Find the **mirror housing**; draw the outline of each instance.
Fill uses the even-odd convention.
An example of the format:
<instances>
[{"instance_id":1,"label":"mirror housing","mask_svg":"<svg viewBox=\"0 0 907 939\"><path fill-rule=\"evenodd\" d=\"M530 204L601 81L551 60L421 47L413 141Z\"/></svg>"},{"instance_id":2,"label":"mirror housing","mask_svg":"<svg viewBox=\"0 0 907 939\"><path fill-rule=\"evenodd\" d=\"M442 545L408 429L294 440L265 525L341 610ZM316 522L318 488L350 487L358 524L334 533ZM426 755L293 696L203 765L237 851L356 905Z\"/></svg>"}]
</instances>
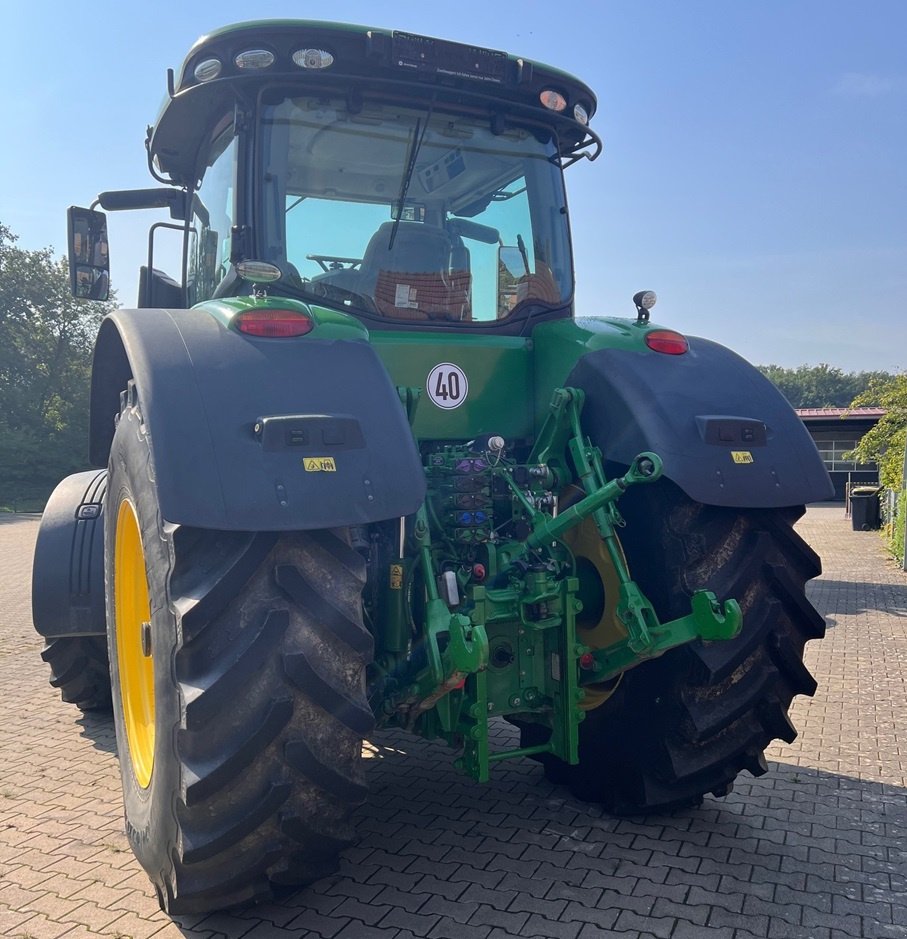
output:
<instances>
[{"instance_id":1,"label":"mirror housing","mask_svg":"<svg viewBox=\"0 0 907 939\"><path fill-rule=\"evenodd\" d=\"M498 244L500 240L500 233L498 229L463 218L453 217L448 220L446 224L447 230L454 235L488 244Z\"/></svg>"},{"instance_id":2,"label":"mirror housing","mask_svg":"<svg viewBox=\"0 0 907 939\"><path fill-rule=\"evenodd\" d=\"M105 213L89 209L72 206L67 211L68 252L71 292L76 299L107 300L109 296L109 246Z\"/></svg>"}]
</instances>

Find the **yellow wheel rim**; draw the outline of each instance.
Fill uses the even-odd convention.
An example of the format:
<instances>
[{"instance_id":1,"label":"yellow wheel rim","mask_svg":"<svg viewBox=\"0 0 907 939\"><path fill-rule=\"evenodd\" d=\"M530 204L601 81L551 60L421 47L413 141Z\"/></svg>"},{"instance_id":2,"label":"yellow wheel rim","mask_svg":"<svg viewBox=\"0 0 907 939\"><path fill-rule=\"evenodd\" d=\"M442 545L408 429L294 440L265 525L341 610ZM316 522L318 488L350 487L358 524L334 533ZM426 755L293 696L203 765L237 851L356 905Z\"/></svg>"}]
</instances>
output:
<instances>
[{"instance_id":1,"label":"yellow wheel rim","mask_svg":"<svg viewBox=\"0 0 907 939\"><path fill-rule=\"evenodd\" d=\"M119 505L117 518L114 555L115 624L117 658L122 706L130 759L136 780L143 789L150 784L153 767L155 735L155 707L153 661L150 648L150 604L145 559L136 513L132 503L125 499Z\"/></svg>"},{"instance_id":2,"label":"yellow wheel rim","mask_svg":"<svg viewBox=\"0 0 907 939\"><path fill-rule=\"evenodd\" d=\"M585 607L577 618L577 640L592 649L603 648L627 637L626 629L617 616L620 582L612 561L593 519L589 518L579 525L569 530L563 539L574 555L581 586L579 593ZM606 682L583 686L587 696L579 705L584 710L591 710L600 706L613 694L620 682L621 675Z\"/></svg>"}]
</instances>

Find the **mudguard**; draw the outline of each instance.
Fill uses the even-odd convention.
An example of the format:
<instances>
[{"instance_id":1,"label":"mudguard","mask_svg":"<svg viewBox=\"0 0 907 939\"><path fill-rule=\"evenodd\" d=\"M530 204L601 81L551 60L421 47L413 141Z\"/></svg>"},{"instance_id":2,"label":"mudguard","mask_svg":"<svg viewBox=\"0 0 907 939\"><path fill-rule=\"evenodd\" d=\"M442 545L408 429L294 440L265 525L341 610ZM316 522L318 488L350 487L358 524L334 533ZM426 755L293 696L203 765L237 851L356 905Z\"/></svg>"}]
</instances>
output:
<instances>
[{"instance_id":1,"label":"mudguard","mask_svg":"<svg viewBox=\"0 0 907 939\"><path fill-rule=\"evenodd\" d=\"M66 477L53 491L43 513L36 541L32 573L32 602L33 622L38 633L46 638L82 635L103 635L106 630L104 568L104 531L103 512L107 470L93 470Z\"/></svg>"},{"instance_id":2,"label":"mudguard","mask_svg":"<svg viewBox=\"0 0 907 939\"><path fill-rule=\"evenodd\" d=\"M145 426L151 437L155 477L162 517L170 523L225 530L284 530L329 528L366 523L413 513L423 503L425 476L401 401L386 371L367 340L315 338L316 333L293 339L263 339L234 332L203 310L146 310L118 310L103 321L95 348L91 397L91 463L106 464L122 391L134 381Z\"/></svg>"},{"instance_id":3,"label":"mudguard","mask_svg":"<svg viewBox=\"0 0 907 939\"><path fill-rule=\"evenodd\" d=\"M664 474L698 502L720 506L775 508L832 498L834 489L814 443L799 418L775 386L745 360L723 346L705 339L690 337L688 352L679 356L623 349L600 349L580 357L565 384L582 389L586 395L583 417L584 429L609 462L629 465L635 455L648 449L658 453L664 461Z\"/></svg>"}]
</instances>

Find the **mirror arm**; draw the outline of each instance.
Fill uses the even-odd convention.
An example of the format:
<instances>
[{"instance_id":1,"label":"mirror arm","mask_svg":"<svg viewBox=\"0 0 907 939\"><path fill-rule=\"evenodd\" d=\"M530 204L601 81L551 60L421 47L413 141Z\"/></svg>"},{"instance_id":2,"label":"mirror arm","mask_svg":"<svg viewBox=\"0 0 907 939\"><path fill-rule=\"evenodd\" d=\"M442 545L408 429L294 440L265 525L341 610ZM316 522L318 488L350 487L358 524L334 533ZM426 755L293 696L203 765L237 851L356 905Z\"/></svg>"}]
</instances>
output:
<instances>
[{"instance_id":1,"label":"mirror arm","mask_svg":"<svg viewBox=\"0 0 907 939\"><path fill-rule=\"evenodd\" d=\"M186 217L187 195L185 190L156 188L150 189L107 191L99 193L91 208L98 204L107 211L118 211L147 208L168 208L172 219L184 221Z\"/></svg>"}]
</instances>

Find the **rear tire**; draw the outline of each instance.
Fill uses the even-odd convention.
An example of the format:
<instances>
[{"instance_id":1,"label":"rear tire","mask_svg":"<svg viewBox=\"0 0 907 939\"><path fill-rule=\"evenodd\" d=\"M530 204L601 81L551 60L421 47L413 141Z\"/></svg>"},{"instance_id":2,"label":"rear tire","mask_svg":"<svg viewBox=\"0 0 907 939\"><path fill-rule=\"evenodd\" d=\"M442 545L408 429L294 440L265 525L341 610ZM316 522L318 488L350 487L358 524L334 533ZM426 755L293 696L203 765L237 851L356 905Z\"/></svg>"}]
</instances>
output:
<instances>
[{"instance_id":1,"label":"rear tire","mask_svg":"<svg viewBox=\"0 0 907 939\"><path fill-rule=\"evenodd\" d=\"M567 784L578 798L602 803L613 814L640 814L672 810L698 804L705 794L726 795L744 768L757 777L767 771L764 750L776 737L791 743L797 735L787 713L795 694L813 695L817 685L802 661L805 641L824 636L825 622L805 596L805 582L821 573L819 558L792 529L804 507L760 510L713 507L694 502L668 480L627 492L619 506L628 523L620 535L633 575L663 621L688 614L692 592L708 588L721 599L737 598L744 614L742 632L735 640L691 643L626 672L615 693L601 706L588 712L580 728L580 764L573 767L549 757L543 760L549 780ZM539 728L524 728L523 745L539 742Z\"/></svg>"},{"instance_id":2,"label":"rear tire","mask_svg":"<svg viewBox=\"0 0 907 939\"><path fill-rule=\"evenodd\" d=\"M365 665L371 660L373 643L360 618L365 563L349 546L344 530L282 534L207 531L164 523L158 508L151 445L130 385L111 449L106 538L108 614L115 719L129 841L154 885L161 907L170 914L206 912L264 900L333 872L340 851L355 839L350 816L367 795L361 764L361 739L374 728L364 689ZM114 565L119 509L125 500L133 507L140 532L151 614L150 645L154 685L143 690L153 703L153 763L149 778L133 758L124 703L135 695L132 682L143 651L124 647L138 633L115 621L117 574Z\"/></svg>"},{"instance_id":3,"label":"rear tire","mask_svg":"<svg viewBox=\"0 0 907 939\"><path fill-rule=\"evenodd\" d=\"M82 711L111 711L111 688L107 644L104 636L49 637L41 654L43 660L50 665L51 673L50 685L60 690L63 702L76 704Z\"/></svg>"}]
</instances>

